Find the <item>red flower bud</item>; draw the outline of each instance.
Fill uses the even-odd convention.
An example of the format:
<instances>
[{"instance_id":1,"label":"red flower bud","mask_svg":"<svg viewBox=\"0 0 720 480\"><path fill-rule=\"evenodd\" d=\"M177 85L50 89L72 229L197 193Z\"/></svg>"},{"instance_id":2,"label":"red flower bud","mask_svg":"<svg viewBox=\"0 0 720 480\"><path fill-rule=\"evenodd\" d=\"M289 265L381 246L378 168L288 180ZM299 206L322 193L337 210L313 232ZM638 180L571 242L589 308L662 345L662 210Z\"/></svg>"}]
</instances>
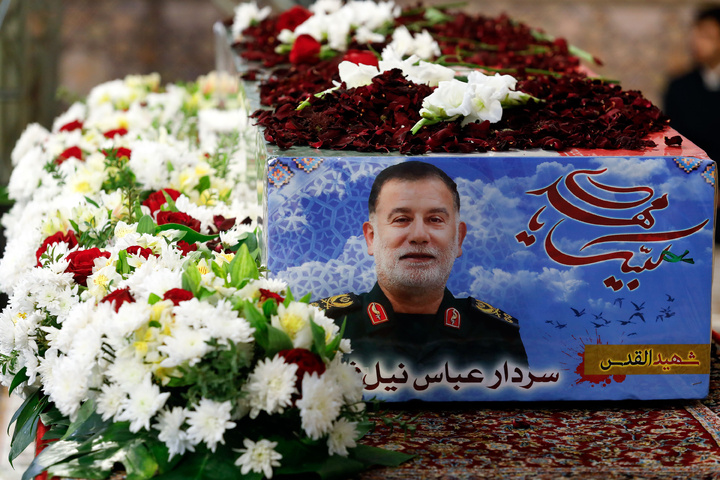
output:
<instances>
[{"instance_id":1,"label":"red flower bud","mask_svg":"<svg viewBox=\"0 0 720 480\"><path fill-rule=\"evenodd\" d=\"M58 232L51 236L46 238L36 252L37 266L41 266L40 261L41 256L46 252L49 246L58 243L63 242L67 243L69 248L72 248L78 245L78 242L73 231L70 230L66 233Z\"/></svg>"},{"instance_id":2,"label":"red flower bud","mask_svg":"<svg viewBox=\"0 0 720 480\"><path fill-rule=\"evenodd\" d=\"M70 122L60 127L59 131L61 132L66 131L68 132L83 128L83 124L80 120L77 120Z\"/></svg>"},{"instance_id":3,"label":"red flower bud","mask_svg":"<svg viewBox=\"0 0 720 480\"><path fill-rule=\"evenodd\" d=\"M151 255L157 257L157 256L150 248L146 248L138 246L130 246L125 250L130 254L134 255L138 255L146 259L148 259Z\"/></svg>"},{"instance_id":4,"label":"red flower bud","mask_svg":"<svg viewBox=\"0 0 720 480\"><path fill-rule=\"evenodd\" d=\"M81 285L87 286L87 277L91 275L95 259L101 257L108 258L112 255L109 252L103 251L95 247L87 250L79 250L69 253L66 258L69 262L69 263L65 271L73 274L75 282Z\"/></svg>"},{"instance_id":5,"label":"red flower bud","mask_svg":"<svg viewBox=\"0 0 720 480\"><path fill-rule=\"evenodd\" d=\"M318 57L321 48L321 44L311 36L306 34L302 34L296 38L289 56L290 62L294 64L307 63L312 63L318 61Z\"/></svg>"},{"instance_id":6,"label":"red flower bud","mask_svg":"<svg viewBox=\"0 0 720 480\"><path fill-rule=\"evenodd\" d=\"M363 64L378 67L379 63L377 57L373 53L369 51L353 50L348 50L346 54L343 56L342 61L349 61L356 64Z\"/></svg>"},{"instance_id":7,"label":"red flower bud","mask_svg":"<svg viewBox=\"0 0 720 480\"><path fill-rule=\"evenodd\" d=\"M108 302L112 303L117 314L122 304L127 302L134 303L135 301L134 297L129 293L129 287L127 287L122 289L118 289L105 296L100 302L101 303Z\"/></svg>"},{"instance_id":8,"label":"red flower bud","mask_svg":"<svg viewBox=\"0 0 720 480\"><path fill-rule=\"evenodd\" d=\"M62 163L70 158L74 157L82 161L83 159L83 152L79 147L75 146L74 147L70 147L65 150L61 153L55 159L55 163L60 166Z\"/></svg>"},{"instance_id":9,"label":"red flower bud","mask_svg":"<svg viewBox=\"0 0 720 480\"><path fill-rule=\"evenodd\" d=\"M299 5L297 5L282 13L279 17L276 24L277 33L280 33L283 29L287 29L293 31L301 24L313 15L312 12Z\"/></svg>"},{"instance_id":10,"label":"red flower bud","mask_svg":"<svg viewBox=\"0 0 720 480\"><path fill-rule=\"evenodd\" d=\"M128 130L125 128L120 128L116 129L110 130L104 133L104 137L111 139L118 135L123 136L127 134Z\"/></svg>"},{"instance_id":11,"label":"red flower bud","mask_svg":"<svg viewBox=\"0 0 720 480\"><path fill-rule=\"evenodd\" d=\"M157 224L161 225L170 223L183 225L187 226L196 232L200 232L201 226L201 222L198 220L182 212L161 211L157 213Z\"/></svg>"},{"instance_id":12,"label":"red flower bud","mask_svg":"<svg viewBox=\"0 0 720 480\"><path fill-rule=\"evenodd\" d=\"M316 354L308 350L297 348L298 349L284 350L277 353L284 358L285 363L297 365L296 382L296 387L299 393L298 398L302 398L302 379L306 373L310 374L315 373L322 375L326 369L325 365L321 358Z\"/></svg>"},{"instance_id":13,"label":"red flower bud","mask_svg":"<svg viewBox=\"0 0 720 480\"><path fill-rule=\"evenodd\" d=\"M180 302L190 300L195 297L193 295L190 291L180 288L174 288L167 291L163 296L163 300L171 300L176 307Z\"/></svg>"},{"instance_id":14,"label":"red flower bud","mask_svg":"<svg viewBox=\"0 0 720 480\"><path fill-rule=\"evenodd\" d=\"M155 192L149 195L147 199L141 205L147 206L151 211L151 215L154 215L163 205L167 203L165 196L163 192L167 193L169 197L175 200L181 195L177 190L167 188Z\"/></svg>"}]
</instances>

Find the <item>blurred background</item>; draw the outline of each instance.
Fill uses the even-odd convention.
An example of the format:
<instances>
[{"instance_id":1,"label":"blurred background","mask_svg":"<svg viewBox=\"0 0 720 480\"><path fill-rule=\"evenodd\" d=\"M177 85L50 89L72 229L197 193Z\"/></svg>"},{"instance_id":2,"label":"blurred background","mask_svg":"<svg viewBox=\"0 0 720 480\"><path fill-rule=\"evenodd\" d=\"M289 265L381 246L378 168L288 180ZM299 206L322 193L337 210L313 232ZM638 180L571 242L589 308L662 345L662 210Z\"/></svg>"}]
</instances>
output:
<instances>
[{"instance_id":1,"label":"blurred background","mask_svg":"<svg viewBox=\"0 0 720 480\"><path fill-rule=\"evenodd\" d=\"M231 18L237 0L0 0L0 186L6 185L10 174L10 153L17 139L29 123L38 122L46 127L74 100L84 97L95 85L131 74L160 73L163 83L193 80L213 69L215 63L212 27L215 22ZM624 89L640 90L651 101L662 108L662 98L669 79L692 68L689 37L695 14L706 3L692 0L470 0L464 8L470 12L493 16L503 13L570 42L600 58L605 66L593 68L597 74L620 80ZM15 471L7 464L8 439L0 432L0 480L18 479L33 454L29 452L18 460ZM0 389L0 429L4 432L9 419L19 404ZM295 3L290 0L259 0L257 4L273 6L282 11ZM400 5L415 5L415 1L395 0ZM428 1L425 5L448 2Z\"/></svg>"}]
</instances>

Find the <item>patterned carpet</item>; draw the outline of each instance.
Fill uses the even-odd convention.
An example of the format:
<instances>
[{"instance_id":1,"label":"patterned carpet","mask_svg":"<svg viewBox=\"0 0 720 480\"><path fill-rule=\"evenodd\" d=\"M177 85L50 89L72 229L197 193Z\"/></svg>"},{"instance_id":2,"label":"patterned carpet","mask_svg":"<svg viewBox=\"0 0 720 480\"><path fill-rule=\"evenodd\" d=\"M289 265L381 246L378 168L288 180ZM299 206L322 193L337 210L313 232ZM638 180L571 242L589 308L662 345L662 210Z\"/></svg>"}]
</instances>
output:
<instances>
[{"instance_id":1,"label":"patterned carpet","mask_svg":"<svg viewBox=\"0 0 720 480\"><path fill-rule=\"evenodd\" d=\"M720 478L720 360L714 356L710 395L703 401L650 402L539 404L477 404L471 405L445 404L385 405L384 416L400 418L407 421L417 416L413 423L417 429L414 435L406 435L399 429L390 430L383 426L365 437L362 443L397 450L416 455L414 459L396 468L377 468L362 474L362 480L399 479L441 479L445 480L491 478L524 479L590 478L605 479L705 479Z\"/></svg>"}]
</instances>

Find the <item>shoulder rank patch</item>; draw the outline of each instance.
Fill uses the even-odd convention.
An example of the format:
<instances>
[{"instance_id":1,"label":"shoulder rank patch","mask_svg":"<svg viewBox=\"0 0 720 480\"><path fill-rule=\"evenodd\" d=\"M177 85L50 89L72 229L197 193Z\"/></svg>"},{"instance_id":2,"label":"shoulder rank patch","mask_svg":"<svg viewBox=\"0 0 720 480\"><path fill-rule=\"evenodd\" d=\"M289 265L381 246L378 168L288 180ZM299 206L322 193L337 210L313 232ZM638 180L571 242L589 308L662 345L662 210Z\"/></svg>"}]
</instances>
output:
<instances>
[{"instance_id":1,"label":"shoulder rank patch","mask_svg":"<svg viewBox=\"0 0 720 480\"><path fill-rule=\"evenodd\" d=\"M341 315L360 307L362 303L359 297L353 293L346 293L325 298L312 303L310 305L315 306L325 311L326 314L331 318L336 315Z\"/></svg>"},{"instance_id":2,"label":"shoulder rank patch","mask_svg":"<svg viewBox=\"0 0 720 480\"><path fill-rule=\"evenodd\" d=\"M473 307L482 312L496 317L499 319L514 325L519 325L519 321L514 317L501 310L498 308L494 307L487 303L480 300L471 299L471 303Z\"/></svg>"}]
</instances>

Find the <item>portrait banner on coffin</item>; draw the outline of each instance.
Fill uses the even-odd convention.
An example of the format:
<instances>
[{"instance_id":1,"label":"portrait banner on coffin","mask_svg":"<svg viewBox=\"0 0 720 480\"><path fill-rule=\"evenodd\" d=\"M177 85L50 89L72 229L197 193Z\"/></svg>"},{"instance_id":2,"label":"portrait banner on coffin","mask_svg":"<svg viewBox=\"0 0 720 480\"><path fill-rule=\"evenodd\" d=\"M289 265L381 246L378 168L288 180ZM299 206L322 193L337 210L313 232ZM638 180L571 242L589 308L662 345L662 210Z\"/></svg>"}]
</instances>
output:
<instances>
[{"instance_id":1,"label":"portrait banner on coffin","mask_svg":"<svg viewBox=\"0 0 720 480\"><path fill-rule=\"evenodd\" d=\"M513 156L333 157L278 157L267 160L265 251L270 276L286 281L292 290L312 292L312 302L343 328L353 347L348 357L362 373L366 399L448 401L502 401L703 398L708 394L711 326L711 293L716 163L706 158L680 157L584 156L576 157Z\"/></svg>"}]
</instances>

